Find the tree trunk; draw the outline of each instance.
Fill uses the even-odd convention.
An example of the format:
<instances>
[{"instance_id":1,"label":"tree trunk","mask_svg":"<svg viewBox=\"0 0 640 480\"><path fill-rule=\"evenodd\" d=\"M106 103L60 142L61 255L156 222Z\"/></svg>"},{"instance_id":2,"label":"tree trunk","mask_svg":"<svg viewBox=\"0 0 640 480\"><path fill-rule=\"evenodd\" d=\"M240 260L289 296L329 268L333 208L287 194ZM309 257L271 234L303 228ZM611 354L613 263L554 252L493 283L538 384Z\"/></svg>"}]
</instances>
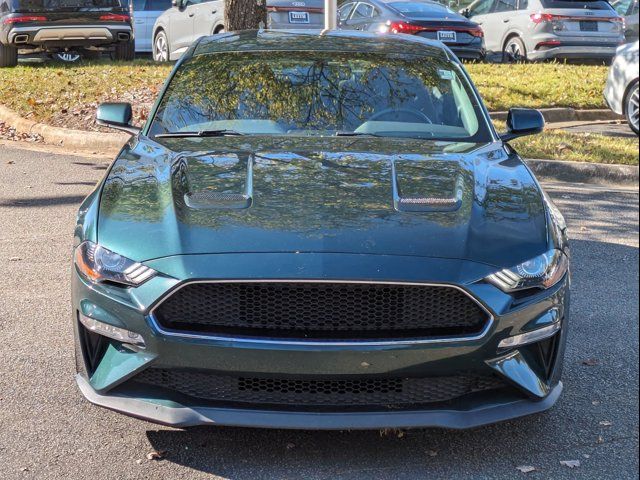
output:
<instances>
[{"instance_id":1,"label":"tree trunk","mask_svg":"<svg viewBox=\"0 0 640 480\"><path fill-rule=\"evenodd\" d=\"M226 0L225 5L225 31L230 31L247 30L252 29L265 28L267 23L266 0Z\"/></svg>"}]
</instances>

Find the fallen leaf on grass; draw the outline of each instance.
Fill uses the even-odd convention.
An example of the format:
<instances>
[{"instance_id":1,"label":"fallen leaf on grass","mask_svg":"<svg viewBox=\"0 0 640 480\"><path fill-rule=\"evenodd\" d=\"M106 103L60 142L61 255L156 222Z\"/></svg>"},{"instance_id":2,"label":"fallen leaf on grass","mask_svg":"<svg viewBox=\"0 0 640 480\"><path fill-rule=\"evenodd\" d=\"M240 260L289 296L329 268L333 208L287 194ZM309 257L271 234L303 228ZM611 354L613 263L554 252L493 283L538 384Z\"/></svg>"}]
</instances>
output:
<instances>
[{"instance_id":1,"label":"fallen leaf on grass","mask_svg":"<svg viewBox=\"0 0 640 480\"><path fill-rule=\"evenodd\" d=\"M153 451L149 453L148 453L146 457L149 460L163 460L167 452L165 451Z\"/></svg>"},{"instance_id":2,"label":"fallen leaf on grass","mask_svg":"<svg viewBox=\"0 0 640 480\"><path fill-rule=\"evenodd\" d=\"M579 460L568 460L564 461L560 461L561 466L565 466L572 469L580 467L581 464Z\"/></svg>"},{"instance_id":3,"label":"fallen leaf on grass","mask_svg":"<svg viewBox=\"0 0 640 480\"><path fill-rule=\"evenodd\" d=\"M537 470L536 467L532 466L528 466L524 465L526 466L520 466L516 467L516 469L523 473L529 473L533 472Z\"/></svg>"},{"instance_id":4,"label":"fallen leaf on grass","mask_svg":"<svg viewBox=\"0 0 640 480\"><path fill-rule=\"evenodd\" d=\"M599 422L599 425L607 427L611 426L614 424L610 421L606 420Z\"/></svg>"}]
</instances>

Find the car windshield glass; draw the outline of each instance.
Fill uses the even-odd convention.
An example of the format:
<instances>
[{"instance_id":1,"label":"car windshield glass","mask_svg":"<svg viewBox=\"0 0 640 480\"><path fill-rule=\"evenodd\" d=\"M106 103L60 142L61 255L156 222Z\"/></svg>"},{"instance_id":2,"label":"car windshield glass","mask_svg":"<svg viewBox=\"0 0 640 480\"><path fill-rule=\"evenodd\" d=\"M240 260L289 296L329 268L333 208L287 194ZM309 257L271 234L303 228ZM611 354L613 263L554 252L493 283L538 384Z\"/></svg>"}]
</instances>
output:
<instances>
[{"instance_id":1,"label":"car windshield glass","mask_svg":"<svg viewBox=\"0 0 640 480\"><path fill-rule=\"evenodd\" d=\"M577 9L600 10L613 10L608 2L600 0L541 0L544 8L555 9Z\"/></svg>"},{"instance_id":2,"label":"car windshield glass","mask_svg":"<svg viewBox=\"0 0 640 480\"><path fill-rule=\"evenodd\" d=\"M443 5L421 2L394 2L389 4L393 8L408 17L416 18L420 18L424 17L427 18L437 12L448 11L451 13L455 13Z\"/></svg>"},{"instance_id":3,"label":"car windshield glass","mask_svg":"<svg viewBox=\"0 0 640 480\"><path fill-rule=\"evenodd\" d=\"M149 132L150 136L178 133L230 130L246 135L330 136L352 134L478 142L491 141L490 130L468 81L458 65L443 57L327 52L263 52L259 53L225 53L196 56L181 66L170 83L160 103Z\"/></svg>"},{"instance_id":4,"label":"car windshield glass","mask_svg":"<svg viewBox=\"0 0 640 480\"><path fill-rule=\"evenodd\" d=\"M128 5L128 0L19 0L14 2L16 9L22 11L44 11L75 8L88 9L94 9L121 7Z\"/></svg>"}]
</instances>

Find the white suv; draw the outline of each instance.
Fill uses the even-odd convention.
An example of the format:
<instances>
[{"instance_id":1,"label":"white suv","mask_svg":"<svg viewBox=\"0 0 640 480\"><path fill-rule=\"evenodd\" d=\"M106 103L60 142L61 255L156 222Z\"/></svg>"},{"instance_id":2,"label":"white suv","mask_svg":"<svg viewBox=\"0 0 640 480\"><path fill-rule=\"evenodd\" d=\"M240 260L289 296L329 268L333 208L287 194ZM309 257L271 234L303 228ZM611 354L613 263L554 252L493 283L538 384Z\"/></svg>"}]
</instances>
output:
<instances>
[{"instance_id":1,"label":"white suv","mask_svg":"<svg viewBox=\"0 0 640 480\"><path fill-rule=\"evenodd\" d=\"M512 62L531 60L562 59L588 59L608 61L614 57L616 49L624 40L624 21L611 6L608 2L601 0L477 0L461 12L483 27L487 51L501 55L503 61Z\"/></svg>"}]
</instances>

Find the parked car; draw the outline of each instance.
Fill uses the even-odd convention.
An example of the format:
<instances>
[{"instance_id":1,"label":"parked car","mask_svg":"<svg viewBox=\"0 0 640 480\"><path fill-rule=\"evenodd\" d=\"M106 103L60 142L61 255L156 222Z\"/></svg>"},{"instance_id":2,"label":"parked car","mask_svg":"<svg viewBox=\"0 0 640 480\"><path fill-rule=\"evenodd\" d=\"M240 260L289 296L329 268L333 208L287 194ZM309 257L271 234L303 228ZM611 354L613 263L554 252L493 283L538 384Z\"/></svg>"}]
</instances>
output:
<instances>
[{"instance_id":1,"label":"parked car","mask_svg":"<svg viewBox=\"0 0 640 480\"><path fill-rule=\"evenodd\" d=\"M153 29L153 56L155 60L161 62L179 59L194 41L201 37L224 32L224 0L205 1L197 0L174 0L174 6L159 17ZM267 0L267 29L318 29L324 27L324 0Z\"/></svg>"},{"instance_id":2,"label":"parked car","mask_svg":"<svg viewBox=\"0 0 640 480\"><path fill-rule=\"evenodd\" d=\"M153 49L153 28L157 19L166 11L172 7L172 0L133 0L132 5L134 22L135 42L136 52L145 53L150 53Z\"/></svg>"},{"instance_id":3,"label":"parked car","mask_svg":"<svg viewBox=\"0 0 640 480\"><path fill-rule=\"evenodd\" d=\"M545 121L537 110L511 109L506 133L499 135L462 65L443 44L416 36L332 31L328 33L262 30L229 33L200 39L179 61L154 112L142 130L131 125L131 104L106 104L98 108L97 121L134 134L97 188L81 205L76 228L72 298L79 387L90 402L143 419L180 427L202 424L289 428L349 429L399 427L467 428L548 410L559 398L569 310L569 258L565 222L508 140L542 131Z\"/></svg>"},{"instance_id":4,"label":"parked car","mask_svg":"<svg viewBox=\"0 0 640 480\"><path fill-rule=\"evenodd\" d=\"M500 55L505 62L517 62L529 60L568 59L595 60L610 61L624 38L624 21L607 2L602 0L477 0L462 12L463 14L481 25L485 33L486 48L490 53Z\"/></svg>"},{"instance_id":5,"label":"parked car","mask_svg":"<svg viewBox=\"0 0 640 480\"><path fill-rule=\"evenodd\" d=\"M611 66L604 94L607 102L611 109L618 114L625 115L631 129L637 134L639 133L639 41L632 44L626 44L622 46L617 50L617 54Z\"/></svg>"},{"instance_id":6,"label":"parked car","mask_svg":"<svg viewBox=\"0 0 640 480\"><path fill-rule=\"evenodd\" d=\"M134 37L128 5L124 0L75 0L70 7L68 2L61 0L0 0L0 67L11 67L17 65L19 53L31 54L38 53L73 53L88 56L98 56L102 52L110 52L115 60L132 60L134 56Z\"/></svg>"},{"instance_id":7,"label":"parked car","mask_svg":"<svg viewBox=\"0 0 640 480\"><path fill-rule=\"evenodd\" d=\"M612 3L612 5L618 14L624 18L625 22L625 41L628 43L632 43L639 40L640 37L639 32L639 4L638 0L618 0Z\"/></svg>"},{"instance_id":8,"label":"parked car","mask_svg":"<svg viewBox=\"0 0 640 480\"><path fill-rule=\"evenodd\" d=\"M343 30L350 30L371 31L383 33L400 33L416 35L422 37L442 41L460 58L467 59L482 59L484 55L484 33L480 27L447 7L435 2L424 0L368 0L344 3L339 10L339 28Z\"/></svg>"}]
</instances>

